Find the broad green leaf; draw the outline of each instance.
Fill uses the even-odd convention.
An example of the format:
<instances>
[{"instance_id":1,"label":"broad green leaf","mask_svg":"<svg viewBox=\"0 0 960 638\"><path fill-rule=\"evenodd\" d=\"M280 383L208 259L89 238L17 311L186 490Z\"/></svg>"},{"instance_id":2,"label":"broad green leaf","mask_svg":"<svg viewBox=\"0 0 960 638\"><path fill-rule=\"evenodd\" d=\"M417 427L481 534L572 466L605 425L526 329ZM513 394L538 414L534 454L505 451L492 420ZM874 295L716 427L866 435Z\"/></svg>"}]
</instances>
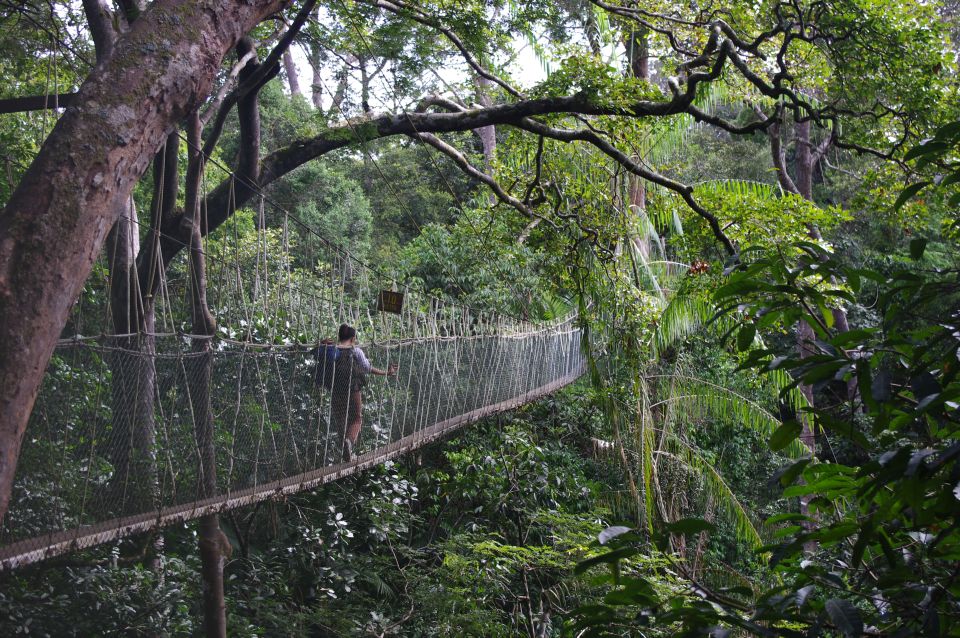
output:
<instances>
[{"instance_id":1,"label":"broad green leaf","mask_svg":"<svg viewBox=\"0 0 960 638\"><path fill-rule=\"evenodd\" d=\"M916 238L910 241L910 255L913 260L921 260L927 245L927 240L923 238Z\"/></svg>"},{"instance_id":2,"label":"broad green leaf","mask_svg":"<svg viewBox=\"0 0 960 638\"><path fill-rule=\"evenodd\" d=\"M826 601L825 605L825 609L832 623L846 636L853 638L859 638L863 632L863 622L861 618L860 613L849 601L843 599L833 598Z\"/></svg>"},{"instance_id":3,"label":"broad green leaf","mask_svg":"<svg viewBox=\"0 0 960 638\"><path fill-rule=\"evenodd\" d=\"M739 351L746 351L752 346L757 330L756 326L752 323L748 323L741 328L737 336L737 347Z\"/></svg>"},{"instance_id":4,"label":"broad green leaf","mask_svg":"<svg viewBox=\"0 0 960 638\"><path fill-rule=\"evenodd\" d=\"M907 161L928 155L941 152L949 148L950 144L944 141L939 141L933 140L916 146L908 151L904 156L904 160Z\"/></svg>"},{"instance_id":5,"label":"broad green leaf","mask_svg":"<svg viewBox=\"0 0 960 638\"><path fill-rule=\"evenodd\" d=\"M812 457L807 457L801 459L782 468L775 473L770 482L777 481L784 487L791 485L802 472L812 461Z\"/></svg>"},{"instance_id":6,"label":"broad green leaf","mask_svg":"<svg viewBox=\"0 0 960 638\"><path fill-rule=\"evenodd\" d=\"M599 533L598 540L601 545L604 545L611 540L619 536L631 531L631 528L624 526L613 526L605 529Z\"/></svg>"},{"instance_id":7,"label":"broad green leaf","mask_svg":"<svg viewBox=\"0 0 960 638\"><path fill-rule=\"evenodd\" d=\"M689 535L704 532L713 532L717 527L713 524L700 518L685 518L665 525L665 530L671 533L683 535Z\"/></svg>"},{"instance_id":8,"label":"broad green leaf","mask_svg":"<svg viewBox=\"0 0 960 638\"><path fill-rule=\"evenodd\" d=\"M894 211L898 210L909 200L933 182L929 181L918 182L907 187L903 190L893 206Z\"/></svg>"},{"instance_id":9,"label":"broad green leaf","mask_svg":"<svg viewBox=\"0 0 960 638\"><path fill-rule=\"evenodd\" d=\"M778 451L784 448L800 435L802 428L801 424L797 421L787 421L780 425L777 429L771 436L769 440L769 447L774 451Z\"/></svg>"}]
</instances>

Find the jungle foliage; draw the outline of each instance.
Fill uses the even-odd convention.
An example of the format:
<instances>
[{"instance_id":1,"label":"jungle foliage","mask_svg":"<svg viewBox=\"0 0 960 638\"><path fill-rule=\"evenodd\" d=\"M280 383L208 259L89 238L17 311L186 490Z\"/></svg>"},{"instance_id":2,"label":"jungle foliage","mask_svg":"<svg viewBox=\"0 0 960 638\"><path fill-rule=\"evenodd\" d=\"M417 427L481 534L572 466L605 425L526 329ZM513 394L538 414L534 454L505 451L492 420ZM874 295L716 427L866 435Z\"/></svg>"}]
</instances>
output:
<instances>
[{"instance_id":1,"label":"jungle foliage","mask_svg":"<svg viewBox=\"0 0 960 638\"><path fill-rule=\"evenodd\" d=\"M220 520L230 548L223 572L230 636L734 636L948 636L960 634L960 446L957 428L960 399L960 166L954 2L824 0L705 3L568 0L560 1L321 2L294 41L293 65L258 89L258 161L328 143L338 147L270 178L204 239L211 272L210 308L225 326L242 322L255 343L307 343L272 301L293 287L322 292L330 285L316 247L327 240L394 276L403 285L477 308L543 321L578 312L590 368L579 384L516 412L483 421L454 438L316 491L229 512ZM196 523L138 537L0 575L0 631L5 635L199 635L203 629ZM0 3L0 98L65 92L80 85L96 58L83 7L137 3ZM86 402L37 404L37 422L87 423L108 412L110 362L53 357L43 387L81 389ZM444 132L440 145L420 133L380 137L375 117L464 117L463 112L572 98L580 110L550 112L472 131ZM8 201L62 112L48 109L0 115L0 204ZM114 467L64 467L62 486L32 480L59 459L55 445L30 451L16 489L37 521L80 471L111 479ZM231 111L201 182L203 193L214 193L247 152L245 124ZM80 297L104 333L111 332L105 287L116 275L100 260ZM639 117L634 110L668 104L692 78L712 72L682 111ZM263 23L253 32L266 53L303 3L293 3L275 24ZM248 318L229 302L253 279L264 308ZM143 217L160 209L149 172L131 197ZM173 295L188 295L186 265L174 260L165 277ZM217 277L218 257L236 257L238 272ZM314 407L306 384L295 389L304 416ZM134 235L146 244L152 227L144 220ZM246 397L241 409L257 412L257 399ZM230 61L217 79L229 88ZM187 332L188 316L169 319Z\"/></svg>"}]
</instances>

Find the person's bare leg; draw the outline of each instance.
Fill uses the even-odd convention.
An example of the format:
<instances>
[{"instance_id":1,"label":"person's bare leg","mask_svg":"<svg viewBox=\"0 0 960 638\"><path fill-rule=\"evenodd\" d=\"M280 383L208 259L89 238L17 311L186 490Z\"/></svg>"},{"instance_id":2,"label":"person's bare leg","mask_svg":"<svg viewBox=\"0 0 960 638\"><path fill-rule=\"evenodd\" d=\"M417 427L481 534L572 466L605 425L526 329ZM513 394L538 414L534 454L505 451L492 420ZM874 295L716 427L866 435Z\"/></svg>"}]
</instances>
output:
<instances>
[{"instance_id":1,"label":"person's bare leg","mask_svg":"<svg viewBox=\"0 0 960 638\"><path fill-rule=\"evenodd\" d=\"M361 428L362 424L362 407L361 392L358 390L351 394L350 400L351 404L350 411L352 418L347 428L346 435L346 440L349 441L349 445L351 452L355 449Z\"/></svg>"}]
</instances>

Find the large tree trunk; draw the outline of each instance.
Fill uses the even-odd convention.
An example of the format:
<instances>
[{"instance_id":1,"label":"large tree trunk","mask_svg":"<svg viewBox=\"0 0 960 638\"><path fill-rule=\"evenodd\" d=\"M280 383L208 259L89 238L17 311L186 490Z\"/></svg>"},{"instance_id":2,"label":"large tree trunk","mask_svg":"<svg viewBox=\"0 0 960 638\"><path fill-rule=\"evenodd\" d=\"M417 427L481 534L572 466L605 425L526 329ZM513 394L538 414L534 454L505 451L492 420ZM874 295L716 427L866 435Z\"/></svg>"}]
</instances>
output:
<instances>
[{"instance_id":1,"label":"large tree trunk","mask_svg":"<svg viewBox=\"0 0 960 638\"><path fill-rule=\"evenodd\" d=\"M321 72L323 66L321 58L322 48L315 42L309 42L305 45L307 52L308 62L311 68L312 75L311 80L311 102L316 110L322 110L323 80ZM319 20L319 8L311 15L314 20ZM335 111L335 107L331 107L331 111Z\"/></svg>"},{"instance_id":2,"label":"large tree trunk","mask_svg":"<svg viewBox=\"0 0 960 638\"><path fill-rule=\"evenodd\" d=\"M475 132L481 143L482 150L484 157L484 171L489 175L493 176L493 166L496 154L496 127L491 125L478 128ZM487 107L491 106L493 102L489 94L492 81L478 75L475 79L477 89L476 92L477 101L482 107ZM492 201L496 201L496 197L491 193Z\"/></svg>"},{"instance_id":3,"label":"large tree trunk","mask_svg":"<svg viewBox=\"0 0 960 638\"><path fill-rule=\"evenodd\" d=\"M492 177L494 173L494 164L496 156L496 126L490 125L476 129L475 132L481 143L482 152L484 156L484 172ZM489 107L494 103L490 94L493 82L481 74L475 77L477 103L484 107ZM495 20L499 17L500 11L499 7L495 7L491 18ZM497 200L496 194L490 192L489 199L492 206Z\"/></svg>"},{"instance_id":4,"label":"large tree trunk","mask_svg":"<svg viewBox=\"0 0 960 638\"><path fill-rule=\"evenodd\" d=\"M365 115L369 115L371 111L370 100L371 81L372 79L367 66L368 60L365 56L358 56L358 62L361 79L361 109Z\"/></svg>"},{"instance_id":5,"label":"large tree trunk","mask_svg":"<svg viewBox=\"0 0 960 638\"><path fill-rule=\"evenodd\" d=\"M323 82L319 62L312 61L311 64L312 75L311 92L311 100L314 107L318 111L322 109Z\"/></svg>"},{"instance_id":6,"label":"large tree trunk","mask_svg":"<svg viewBox=\"0 0 960 638\"><path fill-rule=\"evenodd\" d=\"M796 148L795 173L795 182L800 195L808 201L813 201L813 176L817 159L814 154L811 139L811 122L807 120L802 122L796 122L794 128Z\"/></svg>"},{"instance_id":7,"label":"large tree trunk","mask_svg":"<svg viewBox=\"0 0 960 638\"><path fill-rule=\"evenodd\" d=\"M0 521L7 511L22 439L46 367L68 315L109 232L166 134L207 96L226 52L251 28L284 5L284 0L223 0L203 5L186 0L156 0L115 44L114 53L85 80L74 104L60 119L0 215L0 465Z\"/></svg>"},{"instance_id":8,"label":"large tree trunk","mask_svg":"<svg viewBox=\"0 0 960 638\"><path fill-rule=\"evenodd\" d=\"M155 490L151 488L156 485L153 410L155 383L152 340L152 315L146 316L136 287L134 263L139 250L138 218L134 201L131 196L122 205L119 217L108 235L106 246L110 286L113 336L109 344L115 348L110 358L112 390L112 432L108 452L114 471L106 494L108 507L118 514L142 511L154 503ZM103 0L83 0L83 6L94 42L97 62L102 65L112 54L120 21ZM163 183L162 176L157 176L156 183Z\"/></svg>"}]
</instances>

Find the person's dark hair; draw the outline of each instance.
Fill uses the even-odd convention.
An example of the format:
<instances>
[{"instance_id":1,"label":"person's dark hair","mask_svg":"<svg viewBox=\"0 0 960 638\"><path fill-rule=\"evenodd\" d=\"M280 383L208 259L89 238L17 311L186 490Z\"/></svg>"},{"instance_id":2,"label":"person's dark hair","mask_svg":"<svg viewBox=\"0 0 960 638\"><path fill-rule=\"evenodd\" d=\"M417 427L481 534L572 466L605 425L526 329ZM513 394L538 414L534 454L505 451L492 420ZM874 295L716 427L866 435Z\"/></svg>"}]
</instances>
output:
<instances>
[{"instance_id":1,"label":"person's dark hair","mask_svg":"<svg viewBox=\"0 0 960 638\"><path fill-rule=\"evenodd\" d=\"M338 334L338 340L341 342L348 341L356 336L356 329L344 323L339 327Z\"/></svg>"}]
</instances>

